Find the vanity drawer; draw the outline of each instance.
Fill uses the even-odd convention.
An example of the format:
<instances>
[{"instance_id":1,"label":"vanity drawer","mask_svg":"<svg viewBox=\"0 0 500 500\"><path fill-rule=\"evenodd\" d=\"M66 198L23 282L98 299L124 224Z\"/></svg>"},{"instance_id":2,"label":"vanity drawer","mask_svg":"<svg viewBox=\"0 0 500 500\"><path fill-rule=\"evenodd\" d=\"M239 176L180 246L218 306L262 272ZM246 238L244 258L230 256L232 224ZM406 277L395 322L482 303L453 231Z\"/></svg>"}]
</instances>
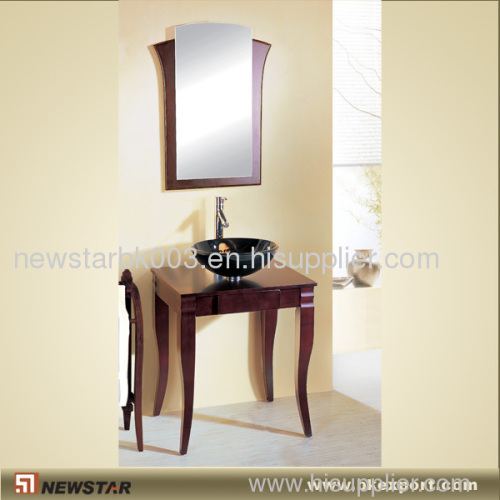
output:
<instances>
[{"instance_id":1,"label":"vanity drawer","mask_svg":"<svg viewBox=\"0 0 500 500\"><path fill-rule=\"evenodd\" d=\"M219 314L224 314L257 311L275 309L279 309L280 305L280 290L265 290L267 291L245 293L222 295L218 296L218 310Z\"/></svg>"}]
</instances>

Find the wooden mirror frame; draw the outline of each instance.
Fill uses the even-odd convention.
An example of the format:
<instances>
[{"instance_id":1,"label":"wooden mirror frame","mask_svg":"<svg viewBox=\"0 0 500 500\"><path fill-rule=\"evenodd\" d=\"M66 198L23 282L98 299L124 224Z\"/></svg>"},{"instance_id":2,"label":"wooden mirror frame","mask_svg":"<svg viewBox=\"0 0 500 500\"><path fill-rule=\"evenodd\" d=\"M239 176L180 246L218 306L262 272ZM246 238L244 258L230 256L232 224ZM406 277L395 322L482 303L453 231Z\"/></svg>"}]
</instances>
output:
<instances>
[{"instance_id":1,"label":"wooden mirror frame","mask_svg":"<svg viewBox=\"0 0 500 500\"><path fill-rule=\"evenodd\" d=\"M165 158L165 189L170 190L249 185L261 185L261 139L262 117L262 93L263 71L267 55L271 47L268 43L253 39L252 45L252 176L244 177L210 178L204 179L177 179L176 142L175 62L175 40L170 40L153 45L158 57L162 71L163 81Z\"/></svg>"}]
</instances>

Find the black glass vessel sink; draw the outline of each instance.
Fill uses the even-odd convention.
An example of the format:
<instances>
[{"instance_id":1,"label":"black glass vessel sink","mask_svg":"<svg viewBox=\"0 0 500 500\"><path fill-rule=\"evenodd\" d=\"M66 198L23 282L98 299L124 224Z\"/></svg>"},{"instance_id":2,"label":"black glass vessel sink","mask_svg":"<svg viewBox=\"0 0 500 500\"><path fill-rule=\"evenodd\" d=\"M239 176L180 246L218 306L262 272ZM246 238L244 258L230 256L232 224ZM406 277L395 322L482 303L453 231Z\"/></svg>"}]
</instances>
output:
<instances>
[{"instance_id":1,"label":"black glass vessel sink","mask_svg":"<svg viewBox=\"0 0 500 500\"><path fill-rule=\"evenodd\" d=\"M195 252L195 257L203 267L216 274L233 280L237 280L242 277L247 276L265 267L273 258L278 248L277 244L269 240L258 239L254 238L224 238L201 241L191 246Z\"/></svg>"}]
</instances>

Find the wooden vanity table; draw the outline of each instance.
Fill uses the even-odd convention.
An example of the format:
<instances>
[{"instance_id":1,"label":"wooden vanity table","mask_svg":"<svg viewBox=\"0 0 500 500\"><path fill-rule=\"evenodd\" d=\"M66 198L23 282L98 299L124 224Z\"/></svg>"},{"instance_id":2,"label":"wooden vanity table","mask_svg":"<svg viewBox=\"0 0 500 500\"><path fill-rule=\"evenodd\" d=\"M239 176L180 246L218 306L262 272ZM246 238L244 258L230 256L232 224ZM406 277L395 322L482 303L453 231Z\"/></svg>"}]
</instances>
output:
<instances>
[{"instance_id":1,"label":"wooden vanity table","mask_svg":"<svg viewBox=\"0 0 500 500\"><path fill-rule=\"evenodd\" d=\"M183 392L183 404L180 449L181 456L187 452L192 422L195 368L195 318L201 316L261 311L262 337L262 364L267 401L273 401L273 349L278 309L296 307L296 320L300 337L296 378L296 397L304 434L308 437L312 435L307 398L307 372L313 344L314 326L314 288L318 283L287 267L277 268L272 262L269 268L265 268L235 283L217 276L198 265L192 269L183 267L153 269L155 293L155 325L159 356L159 376L154 409L155 416L160 414L168 380L169 308L174 309L179 318L180 352Z\"/></svg>"}]
</instances>

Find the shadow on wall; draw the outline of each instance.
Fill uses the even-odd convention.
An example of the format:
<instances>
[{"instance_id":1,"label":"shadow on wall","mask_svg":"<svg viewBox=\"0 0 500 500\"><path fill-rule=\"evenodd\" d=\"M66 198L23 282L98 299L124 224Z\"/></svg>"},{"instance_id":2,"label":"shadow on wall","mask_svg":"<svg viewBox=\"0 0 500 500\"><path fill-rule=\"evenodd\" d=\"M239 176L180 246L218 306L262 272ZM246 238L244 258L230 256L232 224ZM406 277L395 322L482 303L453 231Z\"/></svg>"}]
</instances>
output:
<instances>
[{"instance_id":1,"label":"shadow on wall","mask_svg":"<svg viewBox=\"0 0 500 500\"><path fill-rule=\"evenodd\" d=\"M262 347L263 349L261 330L261 313L259 312L249 313L248 361L249 377L253 392L257 400L265 401L266 399L263 375L262 358Z\"/></svg>"}]
</instances>

